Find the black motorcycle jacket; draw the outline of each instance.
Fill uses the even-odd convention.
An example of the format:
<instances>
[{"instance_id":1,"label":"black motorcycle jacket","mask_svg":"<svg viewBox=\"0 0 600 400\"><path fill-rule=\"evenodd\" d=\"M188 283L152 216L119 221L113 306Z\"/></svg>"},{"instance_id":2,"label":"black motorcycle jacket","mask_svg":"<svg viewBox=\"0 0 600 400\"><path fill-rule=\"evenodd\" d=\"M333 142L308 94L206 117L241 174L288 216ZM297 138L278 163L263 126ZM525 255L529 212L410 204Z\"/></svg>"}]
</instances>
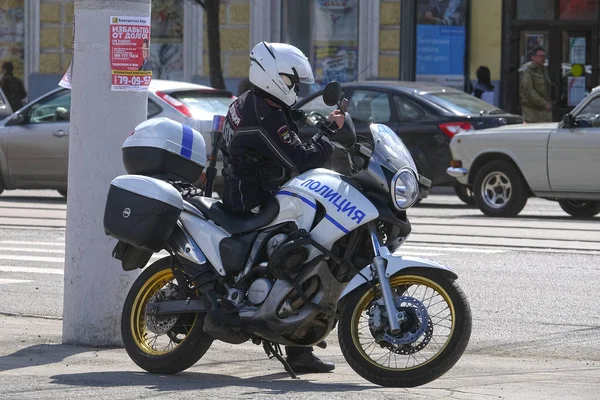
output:
<instances>
[{"instance_id":1,"label":"black motorcycle jacket","mask_svg":"<svg viewBox=\"0 0 600 400\"><path fill-rule=\"evenodd\" d=\"M244 93L230 105L223 130L223 137L219 146L224 158L224 166L222 173L224 178L223 203L230 212L248 211L264 203L275 194L281 185L293 176L311 169L324 166L334 149L327 139L312 139L303 145L297 135L298 129L292 118L290 109L269 99L262 92L255 88Z\"/></svg>"}]
</instances>

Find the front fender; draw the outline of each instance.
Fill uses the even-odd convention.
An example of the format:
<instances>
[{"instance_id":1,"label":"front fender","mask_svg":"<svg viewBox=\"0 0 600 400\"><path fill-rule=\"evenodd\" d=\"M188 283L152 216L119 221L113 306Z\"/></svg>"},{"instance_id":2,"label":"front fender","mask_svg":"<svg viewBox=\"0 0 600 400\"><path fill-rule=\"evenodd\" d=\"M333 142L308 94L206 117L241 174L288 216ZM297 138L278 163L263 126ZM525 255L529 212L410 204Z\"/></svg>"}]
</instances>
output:
<instances>
[{"instance_id":1,"label":"front fender","mask_svg":"<svg viewBox=\"0 0 600 400\"><path fill-rule=\"evenodd\" d=\"M386 261L386 277L389 278L401 271L408 268L431 268L440 270L455 279L459 278L452 270L448 267L440 264L434 261L419 257L403 256L395 256L391 254L382 254L382 256ZM339 298L338 301L354 290L366 283L365 279L360 275L362 274L370 281L374 280L371 271L370 266L366 266L361 270L361 274L357 274L346 286Z\"/></svg>"}]
</instances>

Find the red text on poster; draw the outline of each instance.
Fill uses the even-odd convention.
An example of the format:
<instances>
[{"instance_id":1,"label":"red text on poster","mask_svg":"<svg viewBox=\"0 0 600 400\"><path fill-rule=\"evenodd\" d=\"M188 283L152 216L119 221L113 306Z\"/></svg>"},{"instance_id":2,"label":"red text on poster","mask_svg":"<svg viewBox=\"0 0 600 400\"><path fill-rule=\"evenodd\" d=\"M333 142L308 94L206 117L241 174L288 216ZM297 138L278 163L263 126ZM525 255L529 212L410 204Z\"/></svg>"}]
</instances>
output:
<instances>
[{"instance_id":1,"label":"red text on poster","mask_svg":"<svg viewBox=\"0 0 600 400\"><path fill-rule=\"evenodd\" d=\"M111 91L146 91L151 81L152 77L150 53L150 18L144 17L126 17L110 16L110 52L112 76Z\"/></svg>"}]
</instances>

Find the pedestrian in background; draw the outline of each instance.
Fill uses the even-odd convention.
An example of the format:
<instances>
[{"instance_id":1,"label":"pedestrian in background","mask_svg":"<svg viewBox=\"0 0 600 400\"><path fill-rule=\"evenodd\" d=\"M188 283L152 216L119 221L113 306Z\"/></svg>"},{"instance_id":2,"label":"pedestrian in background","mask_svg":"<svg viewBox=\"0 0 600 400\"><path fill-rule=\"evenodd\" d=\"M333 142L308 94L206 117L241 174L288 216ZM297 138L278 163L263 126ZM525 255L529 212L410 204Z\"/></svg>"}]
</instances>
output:
<instances>
[{"instance_id":1,"label":"pedestrian in background","mask_svg":"<svg viewBox=\"0 0 600 400\"><path fill-rule=\"evenodd\" d=\"M550 94L551 82L545 65L546 53L542 47L537 47L531 50L530 59L531 61L524 65L520 77L520 95L522 114L525 121L529 123L542 122L553 122L552 111L553 107L550 98Z\"/></svg>"},{"instance_id":2,"label":"pedestrian in background","mask_svg":"<svg viewBox=\"0 0 600 400\"><path fill-rule=\"evenodd\" d=\"M491 81L491 74L490 69L486 66L480 66L476 72L477 82L473 89L472 95L476 97L485 101L490 104L494 104L495 98L495 88Z\"/></svg>"},{"instance_id":3,"label":"pedestrian in background","mask_svg":"<svg viewBox=\"0 0 600 400\"><path fill-rule=\"evenodd\" d=\"M18 78L13 75L14 66L12 62L7 61L2 64L3 75L0 79L0 87L8 100L13 112L18 110L23 106L23 102L27 95L23 82Z\"/></svg>"}]
</instances>

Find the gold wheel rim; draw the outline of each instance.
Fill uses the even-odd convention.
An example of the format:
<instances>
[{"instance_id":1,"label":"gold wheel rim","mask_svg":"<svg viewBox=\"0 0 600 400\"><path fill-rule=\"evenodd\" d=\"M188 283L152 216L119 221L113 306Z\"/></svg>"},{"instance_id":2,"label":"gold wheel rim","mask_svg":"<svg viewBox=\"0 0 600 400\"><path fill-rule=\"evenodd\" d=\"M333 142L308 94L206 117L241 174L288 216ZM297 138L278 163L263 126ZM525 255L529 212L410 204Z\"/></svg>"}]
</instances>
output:
<instances>
[{"instance_id":1,"label":"gold wheel rim","mask_svg":"<svg viewBox=\"0 0 600 400\"><path fill-rule=\"evenodd\" d=\"M448 330L447 338L440 344L433 338L440 335L433 335L426 344L424 349L426 349L432 341L439 349L430 357L421 356L425 358L424 362L420 363L415 363L409 367L411 359L418 361L415 355L408 355L404 367L397 367L404 362L399 363L396 354L389 349L387 349L389 356L385 354L385 350L382 348L384 356L373 359L371 354L379 345L375 340L369 329L368 322L368 317L366 326L368 335L371 339L374 346L370 345L365 349L361 340L360 330L361 320L364 328L364 318L362 318L368 307L374 299L373 290L369 290L362 296L354 310L351 321L351 333L354 346L365 360L379 368L395 372L406 371L422 367L430 363L438 357L445 349L453 336L456 325L456 315L454 305L449 295L439 284L432 280L418 275L395 276L389 281L393 291L401 286L407 286L406 292L409 292L410 288L416 285L425 287L425 295L430 295L431 297L425 299L429 305L422 301L426 305L430 322L434 317L441 322L443 321L450 322L450 326L437 325ZM431 313L430 308L433 302L434 306L441 305L442 301L446 304L448 311L448 315L444 317L440 317L440 312ZM387 366L377 362L386 356L390 362L394 359L395 367ZM432 289L437 295L431 293ZM422 334L418 339L424 338ZM416 293L416 288L412 294Z\"/></svg>"},{"instance_id":2,"label":"gold wheel rim","mask_svg":"<svg viewBox=\"0 0 600 400\"><path fill-rule=\"evenodd\" d=\"M174 280L173 272L169 269L165 269L156 273L146 281L134 300L131 316L130 325L133 339L136 346L148 355L159 356L167 354L173 351L187 339L197 320L197 314L196 314L183 339L176 343L168 334L157 334L149 330L146 323L146 308L152 297L156 295L165 285ZM169 338L169 342L164 349L160 350L154 347L158 342L159 336L165 336Z\"/></svg>"}]
</instances>

